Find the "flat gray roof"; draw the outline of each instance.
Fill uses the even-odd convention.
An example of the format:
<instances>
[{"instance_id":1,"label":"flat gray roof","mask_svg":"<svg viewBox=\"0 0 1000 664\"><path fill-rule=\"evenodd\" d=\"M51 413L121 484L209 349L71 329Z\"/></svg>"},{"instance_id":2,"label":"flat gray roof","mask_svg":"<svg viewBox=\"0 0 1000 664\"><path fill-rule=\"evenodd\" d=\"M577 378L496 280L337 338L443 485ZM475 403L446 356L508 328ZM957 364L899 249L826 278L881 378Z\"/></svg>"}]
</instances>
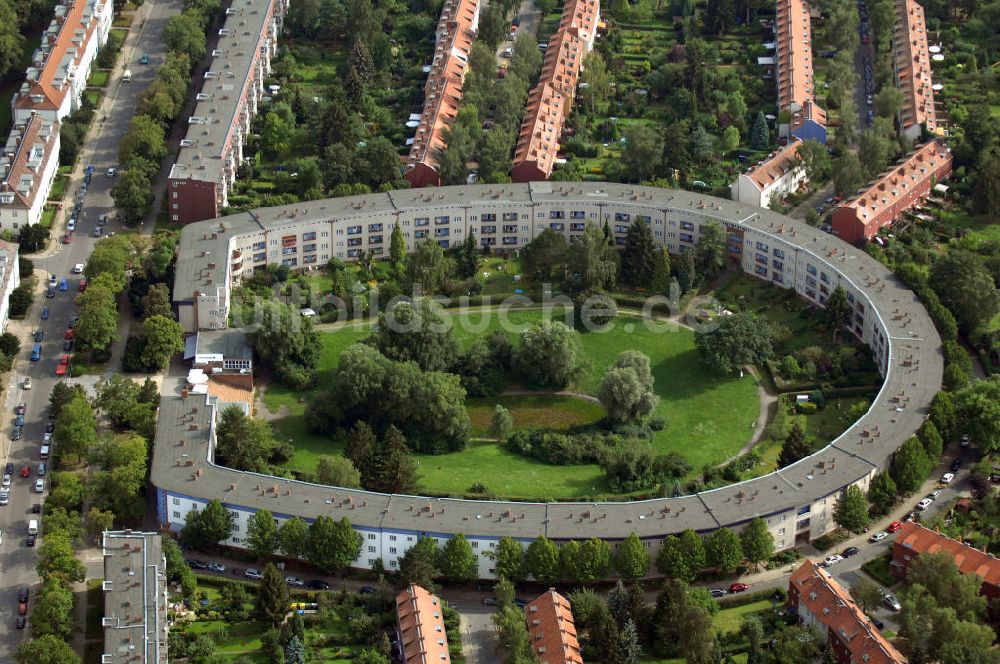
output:
<instances>
[{"instance_id":1,"label":"flat gray roof","mask_svg":"<svg viewBox=\"0 0 1000 664\"><path fill-rule=\"evenodd\" d=\"M122 531L104 531L102 544L104 563L104 652L103 663L112 664L139 662L151 664L165 664L167 660L167 626L166 570L160 534L126 530Z\"/></svg>"},{"instance_id":2,"label":"flat gray roof","mask_svg":"<svg viewBox=\"0 0 1000 664\"><path fill-rule=\"evenodd\" d=\"M227 149L230 135L241 121L238 117L244 88L252 77L262 36L266 34L272 0L231 0L223 26L219 31L219 40L208 68L193 112L188 119L188 129L169 178L187 178L210 182L221 182L223 167L222 156Z\"/></svg>"},{"instance_id":3,"label":"flat gray roof","mask_svg":"<svg viewBox=\"0 0 1000 664\"><path fill-rule=\"evenodd\" d=\"M607 183L541 183L514 185L476 185L402 191L298 204L192 224L182 232L182 245L190 251L214 231L228 235L294 219L304 223L383 211L410 211L478 201L523 202L529 204L615 202L657 210L691 212L743 226L788 243L812 255L816 263L850 281L873 305L889 339L890 358L883 385L869 412L829 446L806 459L762 477L691 496L630 502L532 504L504 501L482 501L385 495L316 485L215 467L206 461L209 457L205 396L165 396L162 400L151 478L158 488L194 497L220 497L224 502L253 509L264 507L312 518L320 514L346 516L358 527L489 536L508 534L528 540L542 534L557 539L600 537L617 540L633 532L648 538L691 528L702 531L739 524L753 518L800 508L838 491L885 464L888 458L924 421L932 396L940 389L943 363L939 338L925 309L886 267L858 249L826 233L772 211L683 191Z\"/></svg>"},{"instance_id":4,"label":"flat gray roof","mask_svg":"<svg viewBox=\"0 0 1000 664\"><path fill-rule=\"evenodd\" d=\"M199 330L196 334L196 354L211 354L220 355L227 359L235 359L248 360L252 359L252 349L247 340L245 331L240 328L219 330Z\"/></svg>"}]
</instances>

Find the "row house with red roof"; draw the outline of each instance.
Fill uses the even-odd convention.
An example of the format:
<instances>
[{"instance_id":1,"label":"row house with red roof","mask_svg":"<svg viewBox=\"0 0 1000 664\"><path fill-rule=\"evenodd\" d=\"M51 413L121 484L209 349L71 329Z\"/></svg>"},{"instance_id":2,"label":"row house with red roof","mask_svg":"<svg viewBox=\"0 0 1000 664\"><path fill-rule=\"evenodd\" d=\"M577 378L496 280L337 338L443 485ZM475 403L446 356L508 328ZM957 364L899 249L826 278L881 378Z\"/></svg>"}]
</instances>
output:
<instances>
[{"instance_id":1,"label":"row house with red roof","mask_svg":"<svg viewBox=\"0 0 1000 664\"><path fill-rule=\"evenodd\" d=\"M227 206L229 193L236 180L238 169L244 158L242 150L251 132L251 125L265 93L264 83L271 70L271 62L277 51L278 39L288 4L287 0L233 0L227 9L223 25L218 31L219 39L203 77L202 89L196 95L196 104L192 115L187 118L188 129L168 178L169 213L171 222L186 223L218 217L221 209Z\"/></svg>"},{"instance_id":2,"label":"row house with red roof","mask_svg":"<svg viewBox=\"0 0 1000 664\"><path fill-rule=\"evenodd\" d=\"M938 553L946 555L952 559L961 573L977 575L982 581L981 594L991 601L1000 597L1000 559L969 545L950 538L914 522L906 522L898 533L893 545L890 569L896 579L905 579L911 565L920 555Z\"/></svg>"},{"instance_id":3,"label":"row house with red roof","mask_svg":"<svg viewBox=\"0 0 1000 664\"><path fill-rule=\"evenodd\" d=\"M895 83L903 95L903 104L898 119L901 132L911 140L919 140L924 129L931 133L937 133L938 128L935 107L930 55L923 7L914 0L897 0L894 4L895 19L892 37Z\"/></svg>"},{"instance_id":4,"label":"row house with red roof","mask_svg":"<svg viewBox=\"0 0 1000 664\"><path fill-rule=\"evenodd\" d=\"M25 228L40 221L45 203L58 168L60 142L59 123L41 114L32 114L25 120L17 120L0 155L0 229L17 235Z\"/></svg>"},{"instance_id":5,"label":"row house with red roof","mask_svg":"<svg viewBox=\"0 0 1000 664\"><path fill-rule=\"evenodd\" d=\"M521 183L548 179L556 163L563 125L572 108L577 84L585 57L592 49L600 16L600 3L596 0L567 0L564 6L559 27L549 40L538 84L530 92L515 151L511 176L513 181Z\"/></svg>"},{"instance_id":6,"label":"row house with red roof","mask_svg":"<svg viewBox=\"0 0 1000 664\"><path fill-rule=\"evenodd\" d=\"M53 20L42 34L40 45L33 53L24 81L12 100L12 108L15 123L27 122L35 113L53 122L58 122L79 108L86 83L99 50L106 42L113 18L112 0L65 0L55 6Z\"/></svg>"},{"instance_id":7,"label":"row house with red roof","mask_svg":"<svg viewBox=\"0 0 1000 664\"><path fill-rule=\"evenodd\" d=\"M846 242L857 243L872 239L881 228L889 226L901 217L903 213L923 203L927 198L936 184L950 175L952 170L951 150L938 140L931 140L915 149L878 177L870 184L836 208L832 216L833 232Z\"/></svg>"},{"instance_id":8,"label":"row house with red roof","mask_svg":"<svg viewBox=\"0 0 1000 664\"><path fill-rule=\"evenodd\" d=\"M772 200L795 193L807 180L805 169L798 158L798 149L801 142L797 139L771 154L764 160L751 167L745 172L739 175L730 187L731 198L735 201L768 209Z\"/></svg>"},{"instance_id":9,"label":"row house with red roof","mask_svg":"<svg viewBox=\"0 0 1000 664\"><path fill-rule=\"evenodd\" d=\"M396 596L397 628L397 661L407 664L448 664L450 660L447 638L444 622L442 602L438 597L420 586L411 584Z\"/></svg>"},{"instance_id":10,"label":"row house with red roof","mask_svg":"<svg viewBox=\"0 0 1000 664\"><path fill-rule=\"evenodd\" d=\"M457 117L463 95L463 85L473 42L478 28L480 6L478 0L446 0L438 23L434 56L424 88L424 104L404 170L404 176L414 188L428 186L441 186L441 180L438 168L440 156L447 146L445 135Z\"/></svg>"},{"instance_id":11,"label":"row house with red roof","mask_svg":"<svg viewBox=\"0 0 1000 664\"><path fill-rule=\"evenodd\" d=\"M784 137L806 140L810 139L825 143L827 134L827 114L815 101L815 82L813 65L810 4L805 0L778 0L776 9L775 32L775 72L778 90L779 134Z\"/></svg>"},{"instance_id":12,"label":"row house with red roof","mask_svg":"<svg viewBox=\"0 0 1000 664\"><path fill-rule=\"evenodd\" d=\"M906 664L907 660L882 634L854 601L849 592L816 563L807 560L792 574L789 584L788 602L797 615L802 624L818 629L826 636L837 664Z\"/></svg>"},{"instance_id":13,"label":"row house with red roof","mask_svg":"<svg viewBox=\"0 0 1000 664\"><path fill-rule=\"evenodd\" d=\"M524 607L531 649L542 664L583 664L580 646L570 604L568 600L552 588L529 604Z\"/></svg>"}]
</instances>

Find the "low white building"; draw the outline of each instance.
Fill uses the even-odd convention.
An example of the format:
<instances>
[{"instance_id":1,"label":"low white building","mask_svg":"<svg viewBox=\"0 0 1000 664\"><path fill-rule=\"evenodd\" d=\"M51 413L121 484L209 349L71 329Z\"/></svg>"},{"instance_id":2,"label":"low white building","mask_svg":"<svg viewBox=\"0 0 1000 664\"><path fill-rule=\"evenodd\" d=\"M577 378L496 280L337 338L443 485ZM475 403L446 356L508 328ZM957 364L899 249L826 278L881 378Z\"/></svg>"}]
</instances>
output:
<instances>
[{"instance_id":1,"label":"low white building","mask_svg":"<svg viewBox=\"0 0 1000 664\"><path fill-rule=\"evenodd\" d=\"M760 162L738 177L731 185L731 198L738 202L768 209L774 196L783 197L796 192L807 180L804 167L799 163L797 152L801 141L793 140L789 145L773 153L765 160Z\"/></svg>"},{"instance_id":2,"label":"low white building","mask_svg":"<svg viewBox=\"0 0 1000 664\"><path fill-rule=\"evenodd\" d=\"M0 240L0 334L5 331L8 318L10 295L20 284L18 261L18 245L13 243Z\"/></svg>"},{"instance_id":3,"label":"low white building","mask_svg":"<svg viewBox=\"0 0 1000 664\"><path fill-rule=\"evenodd\" d=\"M26 70L25 79L12 101L15 122L25 121L37 113L53 121L59 121L79 108L86 83L100 49L106 43L113 19L113 9L111 0L64 0L55 6L53 20L42 34L39 48L33 53L31 63Z\"/></svg>"},{"instance_id":4,"label":"low white building","mask_svg":"<svg viewBox=\"0 0 1000 664\"><path fill-rule=\"evenodd\" d=\"M15 124L0 155L0 229L18 235L23 228L39 222L54 179L58 169L60 141L59 123L37 114Z\"/></svg>"}]
</instances>

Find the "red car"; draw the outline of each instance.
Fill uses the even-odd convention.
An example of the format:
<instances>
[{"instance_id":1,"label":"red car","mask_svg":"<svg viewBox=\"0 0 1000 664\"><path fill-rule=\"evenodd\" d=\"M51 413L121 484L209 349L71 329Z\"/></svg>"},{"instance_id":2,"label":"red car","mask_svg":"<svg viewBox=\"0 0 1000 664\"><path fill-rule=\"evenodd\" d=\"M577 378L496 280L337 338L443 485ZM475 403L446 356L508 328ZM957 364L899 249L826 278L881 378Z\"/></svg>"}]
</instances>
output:
<instances>
[{"instance_id":1,"label":"red car","mask_svg":"<svg viewBox=\"0 0 1000 664\"><path fill-rule=\"evenodd\" d=\"M67 244L71 243L72 239L70 234L65 234L62 240L62 244Z\"/></svg>"},{"instance_id":2,"label":"red car","mask_svg":"<svg viewBox=\"0 0 1000 664\"><path fill-rule=\"evenodd\" d=\"M27 603L24 601L20 601L18 605L18 614L22 616L26 615L27 611Z\"/></svg>"},{"instance_id":3,"label":"red car","mask_svg":"<svg viewBox=\"0 0 1000 664\"><path fill-rule=\"evenodd\" d=\"M55 372L57 376L62 376L66 375L68 367L70 360L70 354L64 354L61 359L59 365L57 365Z\"/></svg>"},{"instance_id":4,"label":"red car","mask_svg":"<svg viewBox=\"0 0 1000 664\"><path fill-rule=\"evenodd\" d=\"M885 529L890 533L895 533L902 528L902 523L898 521L894 521Z\"/></svg>"},{"instance_id":5,"label":"red car","mask_svg":"<svg viewBox=\"0 0 1000 664\"><path fill-rule=\"evenodd\" d=\"M85 292L88 284L86 279L81 279L79 283L78 284L78 292L82 293Z\"/></svg>"},{"instance_id":6,"label":"red car","mask_svg":"<svg viewBox=\"0 0 1000 664\"><path fill-rule=\"evenodd\" d=\"M27 465L26 465L24 466L23 466L20 472L21 477L25 478L30 476L31 474L31 467Z\"/></svg>"},{"instance_id":7,"label":"red car","mask_svg":"<svg viewBox=\"0 0 1000 664\"><path fill-rule=\"evenodd\" d=\"M64 337L65 340L70 340L75 338L75 330L71 328L65 332Z\"/></svg>"},{"instance_id":8,"label":"red car","mask_svg":"<svg viewBox=\"0 0 1000 664\"><path fill-rule=\"evenodd\" d=\"M729 586L729 593L738 593L746 591L749 589L749 584L737 582L733 583Z\"/></svg>"}]
</instances>

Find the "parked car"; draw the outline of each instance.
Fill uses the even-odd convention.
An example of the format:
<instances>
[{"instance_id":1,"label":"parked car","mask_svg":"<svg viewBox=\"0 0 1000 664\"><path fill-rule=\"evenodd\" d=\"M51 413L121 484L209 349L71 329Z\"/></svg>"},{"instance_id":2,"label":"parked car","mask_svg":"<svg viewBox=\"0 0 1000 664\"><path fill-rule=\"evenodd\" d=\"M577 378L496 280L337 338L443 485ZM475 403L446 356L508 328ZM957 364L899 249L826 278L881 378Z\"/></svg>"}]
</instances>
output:
<instances>
[{"instance_id":1,"label":"parked car","mask_svg":"<svg viewBox=\"0 0 1000 664\"><path fill-rule=\"evenodd\" d=\"M195 569L203 570L208 568L208 564L203 561L195 559L188 559L184 561L190 568Z\"/></svg>"},{"instance_id":2,"label":"parked car","mask_svg":"<svg viewBox=\"0 0 1000 664\"><path fill-rule=\"evenodd\" d=\"M824 561L824 565L828 567L838 564L844 560L843 556L835 554L827 556Z\"/></svg>"},{"instance_id":3,"label":"parked car","mask_svg":"<svg viewBox=\"0 0 1000 664\"><path fill-rule=\"evenodd\" d=\"M40 462L36 470L37 477L44 477L46 473L46 462Z\"/></svg>"},{"instance_id":4,"label":"parked car","mask_svg":"<svg viewBox=\"0 0 1000 664\"><path fill-rule=\"evenodd\" d=\"M37 479L35 483L34 489L36 493L44 493L45 487L45 479Z\"/></svg>"},{"instance_id":5,"label":"parked car","mask_svg":"<svg viewBox=\"0 0 1000 664\"><path fill-rule=\"evenodd\" d=\"M873 534L870 538L870 542L878 542L888 537L890 533L883 531Z\"/></svg>"},{"instance_id":6,"label":"parked car","mask_svg":"<svg viewBox=\"0 0 1000 664\"><path fill-rule=\"evenodd\" d=\"M971 440L970 435L966 434L960 437L960 443L961 447L969 447L971 444Z\"/></svg>"},{"instance_id":7,"label":"parked car","mask_svg":"<svg viewBox=\"0 0 1000 664\"><path fill-rule=\"evenodd\" d=\"M21 478L28 478L31 474L31 465L23 465L20 471Z\"/></svg>"},{"instance_id":8,"label":"parked car","mask_svg":"<svg viewBox=\"0 0 1000 664\"><path fill-rule=\"evenodd\" d=\"M8 473L4 473L2 480L2 487L7 488L11 486L12 475Z\"/></svg>"},{"instance_id":9,"label":"parked car","mask_svg":"<svg viewBox=\"0 0 1000 664\"><path fill-rule=\"evenodd\" d=\"M50 421L46 423L45 433L53 433L55 427L54 422Z\"/></svg>"},{"instance_id":10,"label":"parked car","mask_svg":"<svg viewBox=\"0 0 1000 664\"><path fill-rule=\"evenodd\" d=\"M330 588L330 584L325 581L317 579L314 579L309 581L307 585L309 589L318 590L327 590Z\"/></svg>"},{"instance_id":11,"label":"parked car","mask_svg":"<svg viewBox=\"0 0 1000 664\"><path fill-rule=\"evenodd\" d=\"M248 568L243 574L245 578L253 580L258 580L262 579L263 575L259 570L252 568Z\"/></svg>"},{"instance_id":12,"label":"parked car","mask_svg":"<svg viewBox=\"0 0 1000 664\"><path fill-rule=\"evenodd\" d=\"M9 504L10 497L10 493L8 489L2 489L0 492L0 506L4 506Z\"/></svg>"},{"instance_id":13,"label":"parked car","mask_svg":"<svg viewBox=\"0 0 1000 664\"><path fill-rule=\"evenodd\" d=\"M19 402L15 409L15 413L22 416L26 414L26 404L23 402Z\"/></svg>"},{"instance_id":14,"label":"parked car","mask_svg":"<svg viewBox=\"0 0 1000 664\"><path fill-rule=\"evenodd\" d=\"M21 439L22 435L22 431L21 427L16 426L12 428L10 435L10 439L13 441L17 441Z\"/></svg>"},{"instance_id":15,"label":"parked car","mask_svg":"<svg viewBox=\"0 0 1000 664\"><path fill-rule=\"evenodd\" d=\"M149 61L149 58L148 53L143 53L140 59L140 64L144 65L148 65Z\"/></svg>"},{"instance_id":16,"label":"parked car","mask_svg":"<svg viewBox=\"0 0 1000 664\"><path fill-rule=\"evenodd\" d=\"M221 573L225 572L226 568L223 563L215 562L211 562L206 566L209 570Z\"/></svg>"},{"instance_id":17,"label":"parked car","mask_svg":"<svg viewBox=\"0 0 1000 664\"><path fill-rule=\"evenodd\" d=\"M37 535L31 534L26 536L25 544L29 547L34 547L36 542Z\"/></svg>"},{"instance_id":18,"label":"parked car","mask_svg":"<svg viewBox=\"0 0 1000 664\"><path fill-rule=\"evenodd\" d=\"M114 178L116 176L117 170L117 169L113 167L109 167L106 171L106 176L110 178Z\"/></svg>"},{"instance_id":19,"label":"parked car","mask_svg":"<svg viewBox=\"0 0 1000 664\"><path fill-rule=\"evenodd\" d=\"M872 623L874 624L876 628L880 630L880 631L884 629L884 623L880 620L876 619L872 619Z\"/></svg>"},{"instance_id":20,"label":"parked car","mask_svg":"<svg viewBox=\"0 0 1000 664\"><path fill-rule=\"evenodd\" d=\"M66 279L62 279L59 284L59 291L62 292L66 292L68 289L68 282Z\"/></svg>"},{"instance_id":21,"label":"parked car","mask_svg":"<svg viewBox=\"0 0 1000 664\"><path fill-rule=\"evenodd\" d=\"M892 611L900 611L902 607L898 599L893 594L889 593L883 596L883 600L884 604Z\"/></svg>"},{"instance_id":22,"label":"parked car","mask_svg":"<svg viewBox=\"0 0 1000 664\"><path fill-rule=\"evenodd\" d=\"M919 501L916 506L918 510L925 510L934 502L933 498L928 497Z\"/></svg>"},{"instance_id":23,"label":"parked car","mask_svg":"<svg viewBox=\"0 0 1000 664\"><path fill-rule=\"evenodd\" d=\"M70 244L72 240L72 237L70 233L68 233L63 236L62 240L62 244Z\"/></svg>"},{"instance_id":24,"label":"parked car","mask_svg":"<svg viewBox=\"0 0 1000 664\"><path fill-rule=\"evenodd\" d=\"M498 603L495 597L488 596L483 599L483 602L484 606L494 606Z\"/></svg>"},{"instance_id":25,"label":"parked car","mask_svg":"<svg viewBox=\"0 0 1000 664\"><path fill-rule=\"evenodd\" d=\"M860 549L855 546L846 548L841 555L845 558L851 557L860 553Z\"/></svg>"},{"instance_id":26,"label":"parked car","mask_svg":"<svg viewBox=\"0 0 1000 664\"><path fill-rule=\"evenodd\" d=\"M371 586L366 585L359 588L359 594L372 594L375 592L375 588Z\"/></svg>"},{"instance_id":27,"label":"parked car","mask_svg":"<svg viewBox=\"0 0 1000 664\"><path fill-rule=\"evenodd\" d=\"M39 503L34 503L31 509L31 513L36 514L40 514L41 512L41 504Z\"/></svg>"},{"instance_id":28,"label":"parked car","mask_svg":"<svg viewBox=\"0 0 1000 664\"><path fill-rule=\"evenodd\" d=\"M294 576L288 576L285 580L286 584L291 586L302 587L306 584L302 579Z\"/></svg>"},{"instance_id":29,"label":"parked car","mask_svg":"<svg viewBox=\"0 0 1000 664\"><path fill-rule=\"evenodd\" d=\"M68 339L67 340L76 338L75 337L75 331L71 325L64 334L64 339Z\"/></svg>"},{"instance_id":30,"label":"parked car","mask_svg":"<svg viewBox=\"0 0 1000 664\"><path fill-rule=\"evenodd\" d=\"M709 592L713 598L720 598L726 595L728 593L724 589L718 588L712 588Z\"/></svg>"},{"instance_id":31,"label":"parked car","mask_svg":"<svg viewBox=\"0 0 1000 664\"><path fill-rule=\"evenodd\" d=\"M888 533L895 533L899 531L902 527L902 523L898 521L892 521L887 528Z\"/></svg>"},{"instance_id":32,"label":"parked car","mask_svg":"<svg viewBox=\"0 0 1000 664\"><path fill-rule=\"evenodd\" d=\"M32 389L32 381L30 377L25 377L23 384L23 389L28 390Z\"/></svg>"},{"instance_id":33,"label":"parked car","mask_svg":"<svg viewBox=\"0 0 1000 664\"><path fill-rule=\"evenodd\" d=\"M22 427L24 424L24 414L20 414L15 416L14 423L15 427Z\"/></svg>"},{"instance_id":34,"label":"parked car","mask_svg":"<svg viewBox=\"0 0 1000 664\"><path fill-rule=\"evenodd\" d=\"M962 460L957 458L953 460L953 461L950 467L952 473L956 473L961 468L962 464Z\"/></svg>"},{"instance_id":35,"label":"parked car","mask_svg":"<svg viewBox=\"0 0 1000 664\"><path fill-rule=\"evenodd\" d=\"M733 582L729 587L729 593L738 593L746 591L749 589L749 585L745 583L737 582Z\"/></svg>"},{"instance_id":36,"label":"parked car","mask_svg":"<svg viewBox=\"0 0 1000 664\"><path fill-rule=\"evenodd\" d=\"M49 311L48 307L43 307L41 311L41 317L40 315L41 320L47 320L49 317Z\"/></svg>"},{"instance_id":37,"label":"parked car","mask_svg":"<svg viewBox=\"0 0 1000 664\"><path fill-rule=\"evenodd\" d=\"M27 601L19 601L18 606L18 616L25 616L27 613Z\"/></svg>"},{"instance_id":38,"label":"parked car","mask_svg":"<svg viewBox=\"0 0 1000 664\"><path fill-rule=\"evenodd\" d=\"M74 265L73 272L75 274L82 274L84 270L84 264L80 263Z\"/></svg>"},{"instance_id":39,"label":"parked car","mask_svg":"<svg viewBox=\"0 0 1000 664\"><path fill-rule=\"evenodd\" d=\"M63 352L69 352L73 350L74 341L72 339L68 339L63 342Z\"/></svg>"},{"instance_id":40,"label":"parked car","mask_svg":"<svg viewBox=\"0 0 1000 664\"><path fill-rule=\"evenodd\" d=\"M27 602L29 597L30 591L29 586L21 586L18 591L18 602Z\"/></svg>"},{"instance_id":41,"label":"parked car","mask_svg":"<svg viewBox=\"0 0 1000 664\"><path fill-rule=\"evenodd\" d=\"M39 342L43 341L44 337L44 331L40 329L34 332L33 337L35 342Z\"/></svg>"},{"instance_id":42,"label":"parked car","mask_svg":"<svg viewBox=\"0 0 1000 664\"><path fill-rule=\"evenodd\" d=\"M952 482L955 476L953 472L948 472L942 476L940 481L944 484L948 484Z\"/></svg>"}]
</instances>

